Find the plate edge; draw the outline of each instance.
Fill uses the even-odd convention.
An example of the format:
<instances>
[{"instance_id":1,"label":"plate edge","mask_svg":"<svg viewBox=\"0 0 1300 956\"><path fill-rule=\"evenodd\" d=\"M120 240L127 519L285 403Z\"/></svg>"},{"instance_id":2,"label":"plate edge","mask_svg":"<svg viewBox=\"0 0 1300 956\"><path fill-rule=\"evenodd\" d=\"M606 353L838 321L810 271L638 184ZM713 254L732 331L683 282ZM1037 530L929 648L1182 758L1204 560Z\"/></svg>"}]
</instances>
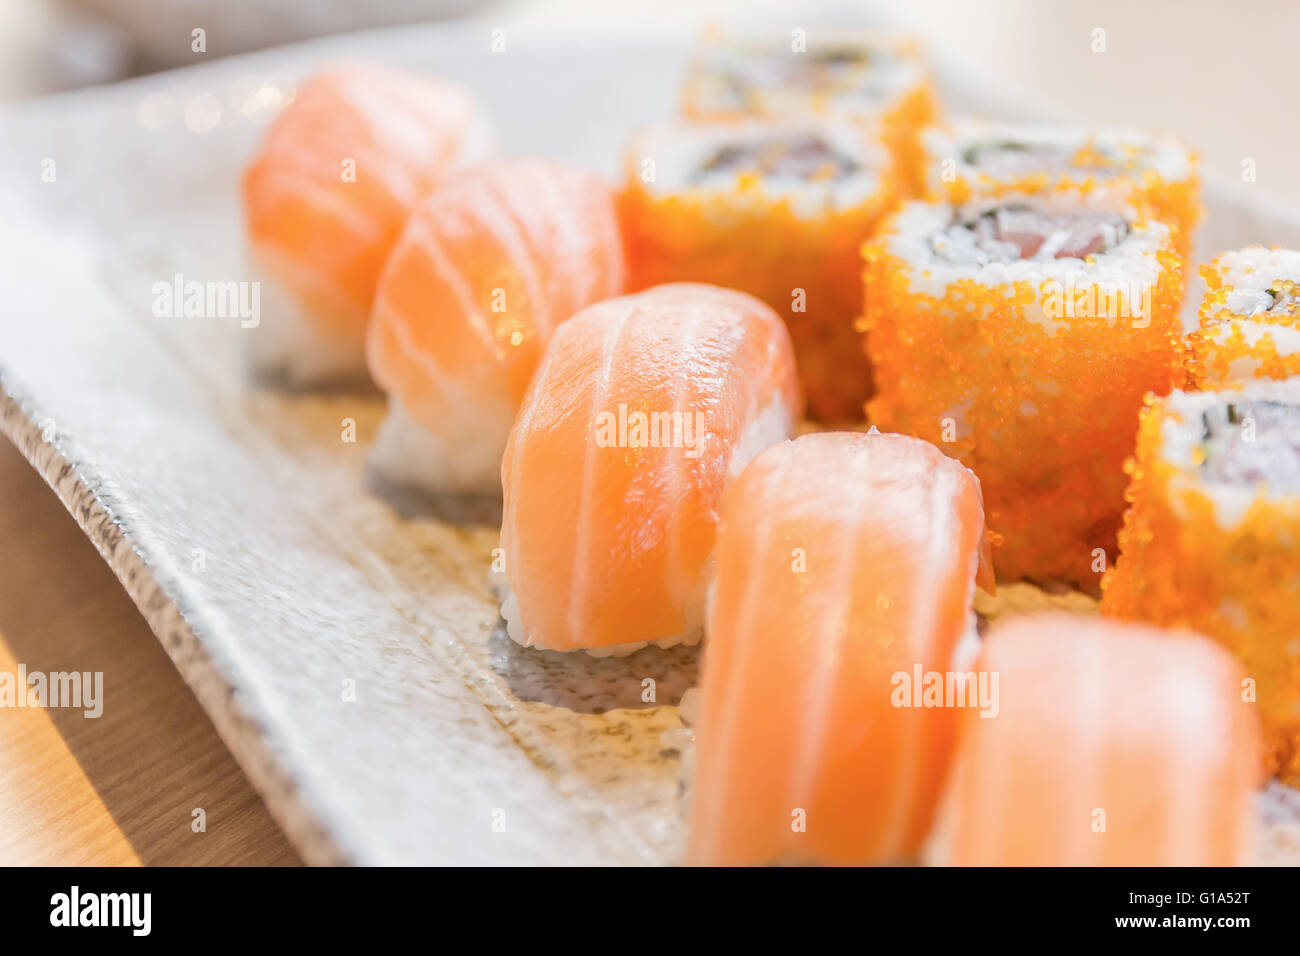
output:
<instances>
[{"instance_id":1,"label":"plate edge","mask_svg":"<svg viewBox=\"0 0 1300 956\"><path fill-rule=\"evenodd\" d=\"M45 481L119 581L225 744L283 832L305 862L321 866L349 865L355 862L332 836L290 775L280 768L273 752L267 747L265 730L240 705L238 692L212 660L174 598L154 575L145 557L136 549L110 508L54 440L47 440L38 419L16 392L10 377L0 368L0 431Z\"/></svg>"}]
</instances>

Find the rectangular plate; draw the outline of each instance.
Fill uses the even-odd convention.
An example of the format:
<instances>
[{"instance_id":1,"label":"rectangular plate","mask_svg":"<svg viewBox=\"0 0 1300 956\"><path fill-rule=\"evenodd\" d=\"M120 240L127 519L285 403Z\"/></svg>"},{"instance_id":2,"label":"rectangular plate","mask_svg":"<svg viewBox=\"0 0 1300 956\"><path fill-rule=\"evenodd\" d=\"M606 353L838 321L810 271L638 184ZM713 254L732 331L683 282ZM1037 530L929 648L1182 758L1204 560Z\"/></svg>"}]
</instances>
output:
<instances>
[{"instance_id":1,"label":"rectangular plate","mask_svg":"<svg viewBox=\"0 0 1300 956\"><path fill-rule=\"evenodd\" d=\"M245 279L238 178L264 127L248 95L262 86L287 89L322 62L355 55L436 72L467 83L494 117L505 151L555 156L615 175L622 144L635 125L672 115L689 34L575 39L518 27L509 36L509 53L491 54L489 25L467 24L372 33L300 45L1 110L0 223L0 426L47 479L122 581L289 837L308 861L366 863L658 863L678 860L682 833L679 761L660 736L680 725L675 703L695 679L696 652L681 648L602 660L521 649L504 637L488 586L499 516L401 497L376 486L364 462L384 406L375 395L296 395L255 387L244 376L238 320L155 318L151 309L155 282ZM1300 246L1300 217L1210 178L1202 248L1215 250L1254 241ZM1283 861L1300 855L1298 794L1275 786L1260 800L1265 827L1260 859ZM965 76L939 75L948 108L1010 118L1044 118L1050 109L988 90ZM992 612L1006 613L1050 601L1032 588L1010 588Z\"/></svg>"}]
</instances>

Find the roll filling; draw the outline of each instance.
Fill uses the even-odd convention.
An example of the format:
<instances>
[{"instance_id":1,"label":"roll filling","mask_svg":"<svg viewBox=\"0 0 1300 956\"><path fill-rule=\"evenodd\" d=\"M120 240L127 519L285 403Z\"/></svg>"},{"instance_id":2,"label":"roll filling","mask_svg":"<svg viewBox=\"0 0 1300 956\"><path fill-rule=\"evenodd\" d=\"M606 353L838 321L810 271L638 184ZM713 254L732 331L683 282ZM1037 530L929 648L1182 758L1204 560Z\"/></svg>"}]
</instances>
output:
<instances>
[{"instance_id":1,"label":"roll filling","mask_svg":"<svg viewBox=\"0 0 1300 956\"><path fill-rule=\"evenodd\" d=\"M1025 203L1011 203L967 214L957 211L949 228L932 238L931 245L936 254L954 261L960 259L982 263L1077 258L1108 252L1123 241L1131 231L1131 221L1121 214L1103 210L1079 209L1052 214Z\"/></svg>"},{"instance_id":2,"label":"roll filling","mask_svg":"<svg viewBox=\"0 0 1300 956\"><path fill-rule=\"evenodd\" d=\"M1211 407L1202 413L1203 439L1203 460L1201 474L1205 480L1249 486L1263 484L1275 493L1300 495L1300 405L1284 401L1259 399L1248 401L1230 401Z\"/></svg>"},{"instance_id":3,"label":"roll filling","mask_svg":"<svg viewBox=\"0 0 1300 956\"><path fill-rule=\"evenodd\" d=\"M750 173L758 176L807 181L839 180L861 171L863 166L855 157L837 149L824 137L813 134L794 134L782 137L729 143L720 147L695 170L691 177L692 185L703 185L713 181L718 173Z\"/></svg>"}]
</instances>

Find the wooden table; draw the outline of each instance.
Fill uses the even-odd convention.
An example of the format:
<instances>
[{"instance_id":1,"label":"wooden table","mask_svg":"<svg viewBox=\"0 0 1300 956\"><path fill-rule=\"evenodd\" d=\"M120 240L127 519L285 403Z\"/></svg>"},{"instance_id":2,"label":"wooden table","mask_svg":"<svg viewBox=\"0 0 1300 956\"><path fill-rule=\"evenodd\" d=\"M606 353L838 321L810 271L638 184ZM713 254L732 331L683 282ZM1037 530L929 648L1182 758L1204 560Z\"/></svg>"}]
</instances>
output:
<instances>
[{"instance_id":1,"label":"wooden table","mask_svg":"<svg viewBox=\"0 0 1300 956\"><path fill-rule=\"evenodd\" d=\"M88 719L80 709L0 707L0 865L295 864L299 861L125 592L51 491L8 442L0 438L0 673L17 674L20 662L29 672L104 672L103 716ZM195 832L197 809L204 811L206 832Z\"/></svg>"}]
</instances>

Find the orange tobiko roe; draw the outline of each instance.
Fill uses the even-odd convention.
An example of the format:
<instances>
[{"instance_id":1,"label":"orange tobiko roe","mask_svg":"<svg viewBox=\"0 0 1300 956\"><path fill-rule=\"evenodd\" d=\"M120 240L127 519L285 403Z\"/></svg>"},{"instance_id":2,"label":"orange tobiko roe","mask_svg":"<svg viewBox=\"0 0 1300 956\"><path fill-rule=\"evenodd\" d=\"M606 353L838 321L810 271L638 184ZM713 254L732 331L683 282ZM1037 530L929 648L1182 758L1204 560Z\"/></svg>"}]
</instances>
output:
<instances>
[{"instance_id":1,"label":"orange tobiko roe","mask_svg":"<svg viewBox=\"0 0 1300 956\"><path fill-rule=\"evenodd\" d=\"M897 105L883 114L880 121L883 140L894 158L901 194L908 198L922 195L924 187L924 150L920 142L920 132L938 117L937 98L928 82L917 87L900 99Z\"/></svg>"},{"instance_id":2,"label":"orange tobiko roe","mask_svg":"<svg viewBox=\"0 0 1300 956\"><path fill-rule=\"evenodd\" d=\"M1294 645L1300 630L1300 567L1295 556L1300 537L1300 501L1258 498L1235 525L1227 529L1218 521L1214 502L1205 491L1186 480L1186 473L1165 459L1161 434L1164 425L1175 413L1164 400L1152 398L1142 411L1135 458L1127 464L1132 477L1126 496L1130 504L1119 535L1120 559L1103 580L1103 614L1170 627L1193 629L1214 638L1239 656L1255 686L1264 732L1264 772L1300 784L1300 654Z\"/></svg>"},{"instance_id":3,"label":"orange tobiko roe","mask_svg":"<svg viewBox=\"0 0 1300 956\"><path fill-rule=\"evenodd\" d=\"M867 404L868 419L879 428L925 438L972 469L981 480L999 580L1066 581L1094 594L1115 550L1124 504L1124 460L1132 452L1138 412L1146 392L1166 393L1181 382L1183 343L1178 313L1183 291L1182 263L1169 238L1157 254L1160 270L1149 300L1149 321L1141 324L1099 316L1080 316L1044 324L1041 309L1048 292L1023 281L993 286L968 278L951 283L940 298L912 289L915 267L888 251L897 223L891 218L865 247L865 347L874 366L876 397ZM1111 293L1091 286L1094 302ZM1117 314L1133 314L1122 300Z\"/></svg>"}]
</instances>

